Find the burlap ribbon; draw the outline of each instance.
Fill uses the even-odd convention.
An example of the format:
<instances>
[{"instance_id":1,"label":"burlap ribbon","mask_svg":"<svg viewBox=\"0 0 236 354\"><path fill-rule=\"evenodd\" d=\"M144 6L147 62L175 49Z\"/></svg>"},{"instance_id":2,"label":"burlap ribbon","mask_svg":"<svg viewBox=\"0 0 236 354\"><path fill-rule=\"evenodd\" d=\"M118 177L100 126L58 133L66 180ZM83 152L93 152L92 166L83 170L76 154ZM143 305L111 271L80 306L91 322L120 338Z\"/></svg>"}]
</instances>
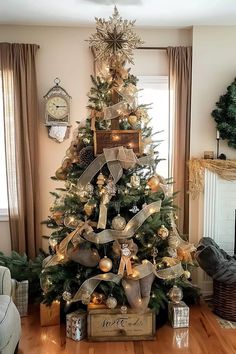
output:
<instances>
[{"instance_id":1,"label":"burlap ribbon","mask_svg":"<svg viewBox=\"0 0 236 354\"><path fill-rule=\"evenodd\" d=\"M155 213L160 211L161 205L161 200L152 203L146 206L135 215L127 224L124 230L121 231L109 229L104 230L98 233L92 232L88 232L85 230L83 237L87 240L93 243L100 244L104 244L113 241L117 239L124 239L131 238L134 234L148 217Z\"/></svg>"},{"instance_id":2,"label":"burlap ribbon","mask_svg":"<svg viewBox=\"0 0 236 354\"><path fill-rule=\"evenodd\" d=\"M137 90L136 86L130 84L126 87L117 88L116 91L123 99L123 100L111 106L107 107L103 110L104 116L103 114L103 119L106 120L110 120L115 118L119 116L123 113L125 114L127 111L127 103L131 108L135 108L136 100L136 96Z\"/></svg>"},{"instance_id":3,"label":"burlap ribbon","mask_svg":"<svg viewBox=\"0 0 236 354\"><path fill-rule=\"evenodd\" d=\"M138 281L152 274L161 279L170 280L181 276L184 272L182 267L181 262L176 261L176 265L165 269L160 270L156 270L153 264L147 260L144 260L142 264L135 267L133 269L131 277L127 277L127 279L137 280ZM90 296L101 281L110 281L118 284L122 278L120 274L107 273L105 274L100 274L96 276L86 280L81 286L74 296L72 300L74 302L81 300L82 293L88 293Z\"/></svg>"},{"instance_id":4,"label":"burlap ribbon","mask_svg":"<svg viewBox=\"0 0 236 354\"><path fill-rule=\"evenodd\" d=\"M107 273L105 274L100 274L88 279L84 282L76 293L71 301L74 302L82 300L82 297L84 293L89 294L87 295L92 295L92 294L101 281L110 281L116 283L114 284L119 284L121 277L122 276L111 273Z\"/></svg>"},{"instance_id":5,"label":"burlap ribbon","mask_svg":"<svg viewBox=\"0 0 236 354\"><path fill-rule=\"evenodd\" d=\"M126 268L127 275L131 275L133 274L132 267L131 263L130 256L126 256L122 255L120 261L120 263L118 273L119 275L123 276L125 270Z\"/></svg>"},{"instance_id":6,"label":"burlap ribbon","mask_svg":"<svg viewBox=\"0 0 236 354\"><path fill-rule=\"evenodd\" d=\"M83 173L78 180L78 186L85 187L106 163L112 176L115 183L122 177L123 173L123 168L125 169L134 168L135 164L139 162L135 154L132 149L127 149L122 146L121 147L109 148L103 148L104 153L100 155L95 159L92 162ZM146 161L142 158L141 163Z\"/></svg>"},{"instance_id":7,"label":"burlap ribbon","mask_svg":"<svg viewBox=\"0 0 236 354\"><path fill-rule=\"evenodd\" d=\"M98 233L93 232L92 226L97 224L89 220L85 221L86 222L81 221L79 227L71 233L66 236L61 242L58 248L57 253L48 260L44 267L51 266L68 261L67 256L67 249L70 242L78 244L86 240L96 244L104 244L113 241L117 239L126 239L132 237L134 234L147 218L152 214L160 211L161 204L161 200L150 204L145 207L134 216L127 224L124 230L121 231L109 229L104 230Z\"/></svg>"}]
</instances>

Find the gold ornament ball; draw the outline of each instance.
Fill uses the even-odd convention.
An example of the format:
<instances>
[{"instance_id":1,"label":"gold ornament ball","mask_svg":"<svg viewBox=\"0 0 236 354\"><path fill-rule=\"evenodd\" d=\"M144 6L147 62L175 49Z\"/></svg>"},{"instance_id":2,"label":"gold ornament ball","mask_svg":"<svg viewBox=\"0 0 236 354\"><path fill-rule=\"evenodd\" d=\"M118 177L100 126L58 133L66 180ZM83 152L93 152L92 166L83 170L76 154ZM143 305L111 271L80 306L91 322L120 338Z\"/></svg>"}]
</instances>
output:
<instances>
[{"instance_id":1,"label":"gold ornament ball","mask_svg":"<svg viewBox=\"0 0 236 354\"><path fill-rule=\"evenodd\" d=\"M179 303L182 299L183 298L183 294L182 289L175 285L170 289L170 290L168 294L169 298L175 303Z\"/></svg>"},{"instance_id":2,"label":"gold ornament ball","mask_svg":"<svg viewBox=\"0 0 236 354\"><path fill-rule=\"evenodd\" d=\"M131 126L134 127L136 126L138 119L136 115L131 115L128 117L128 121Z\"/></svg>"},{"instance_id":3,"label":"gold ornament ball","mask_svg":"<svg viewBox=\"0 0 236 354\"><path fill-rule=\"evenodd\" d=\"M106 302L106 306L110 309L112 309L116 308L117 304L117 302L116 298L111 295L107 298Z\"/></svg>"},{"instance_id":4,"label":"gold ornament ball","mask_svg":"<svg viewBox=\"0 0 236 354\"><path fill-rule=\"evenodd\" d=\"M100 260L99 263L99 267L102 272L109 272L112 268L113 265L111 259L110 259L106 256Z\"/></svg>"},{"instance_id":5,"label":"gold ornament ball","mask_svg":"<svg viewBox=\"0 0 236 354\"><path fill-rule=\"evenodd\" d=\"M169 235L169 231L164 225L160 225L162 226L158 229L158 236L163 240L165 240Z\"/></svg>"},{"instance_id":6,"label":"gold ornament ball","mask_svg":"<svg viewBox=\"0 0 236 354\"><path fill-rule=\"evenodd\" d=\"M125 226L126 226L126 222L125 218L124 218L118 214L117 216L113 218L112 223L112 228L115 230L120 231L124 230Z\"/></svg>"},{"instance_id":7,"label":"gold ornament ball","mask_svg":"<svg viewBox=\"0 0 236 354\"><path fill-rule=\"evenodd\" d=\"M157 176L153 176L148 180L147 184L150 188L152 192L157 192L159 189L160 181L158 177Z\"/></svg>"}]
</instances>

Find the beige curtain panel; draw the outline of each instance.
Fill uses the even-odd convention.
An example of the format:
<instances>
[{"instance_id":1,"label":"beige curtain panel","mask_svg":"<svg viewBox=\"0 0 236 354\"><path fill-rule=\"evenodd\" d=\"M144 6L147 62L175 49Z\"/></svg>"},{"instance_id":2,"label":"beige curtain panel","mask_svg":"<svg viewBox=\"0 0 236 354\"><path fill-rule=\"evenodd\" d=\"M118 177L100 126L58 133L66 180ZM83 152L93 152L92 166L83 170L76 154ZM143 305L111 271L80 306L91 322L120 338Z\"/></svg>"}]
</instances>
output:
<instances>
[{"instance_id":1,"label":"beige curtain panel","mask_svg":"<svg viewBox=\"0 0 236 354\"><path fill-rule=\"evenodd\" d=\"M41 245L38 229L39 229L37 197L38 189L38 104L36 78L35 59L37 51L39 47L33 44L22 44L0 43L0 73L2 81L4 114L7 176L10 226L12 249L21 253L26 252L29 257L33 258Z\"/></svg>"},{"instance_id":2,"label":"beige curtain panel","mask_svg":"<svg viewBox=\"0 0 236 354\"><path fill-rule=\"evenodd\" d=\"M188 234L189 226L189 205L188 184L188 172L187 161L189 160L190 146L190 126L191 104L191 88L192 66L192 47L167 47L167 53L169 64L170 106L170 113L173 118L173 144L172 148L173 164L171 173L172 173L174 180L174 191L179 192L176 199L176 203L179 208L178 215L178 224L179 230L185 234Z\"/></svg>"}]
</instances>

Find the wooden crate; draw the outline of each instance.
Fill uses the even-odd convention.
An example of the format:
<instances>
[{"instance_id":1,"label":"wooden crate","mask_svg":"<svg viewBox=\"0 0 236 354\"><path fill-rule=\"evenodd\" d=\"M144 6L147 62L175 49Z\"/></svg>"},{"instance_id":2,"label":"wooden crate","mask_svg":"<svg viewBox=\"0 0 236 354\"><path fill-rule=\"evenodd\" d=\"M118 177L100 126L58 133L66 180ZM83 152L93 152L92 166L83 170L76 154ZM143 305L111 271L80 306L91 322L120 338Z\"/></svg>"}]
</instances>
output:
<instances>
[{"instance_id":1,"label":"wooden crate","mask_svg":"<svg viewBox=\"0 0 236 354\"><path fill-rule=\"evenodd\" d=\"M141 147L141 131L139 130L98 130L94 132L94 154L97 155L102 154L104 148L110 148L114 147L123 146L126 148L130 148L133 149L133 150L136 155L140 155Z\"/></svg>"},{"instance_id":2,"label":"wooden crate","mask_svg":"<svg viewBox=\"0 0 236 354\"><path fill-rule=\"evenodd\" d=\"M127 314L121 314L120 309L116 309L112 310L108 309L101 309L99 310L90 310L88 313L88 326L87 330L88 334L88 339L91 341L124 341L147 340L154 340L156 336L155 319L155 314L152 310L148 309L146 313L142 314L138 314L132 310L128 310Z\"/></svg>"}]
</instances>

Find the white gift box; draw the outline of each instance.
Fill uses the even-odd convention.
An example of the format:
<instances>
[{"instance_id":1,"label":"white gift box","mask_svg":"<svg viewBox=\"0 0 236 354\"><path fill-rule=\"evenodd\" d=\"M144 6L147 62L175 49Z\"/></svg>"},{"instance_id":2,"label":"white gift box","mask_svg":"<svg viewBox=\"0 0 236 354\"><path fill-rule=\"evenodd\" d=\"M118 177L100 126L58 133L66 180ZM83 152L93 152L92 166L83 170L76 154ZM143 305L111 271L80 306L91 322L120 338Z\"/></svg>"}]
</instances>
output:
<instances>
[{"instance_id":1,"label":"white gift box","mask_svg":"<svg viewBox=\"0 0 236 354\"><path fill-rule=\"evenodd\" d=\"M19 282L14 279L12 279L12 298L19 312L21 317L23 316L27 316L28 312L28 292L29 284L28 280L21 281Z\"/></svg>"},{"instance_id":2,"label":"white gift box","mask_svg":"<svg viewBox=\"0 0 236 354\"><path fill-rule=\"evenodd\" d=\"M79 341L86 337L87 335L87 314L86 312L81 310L77 310L77 311L70 313L66 315L66 336L74 340Z\"/></svg>"},{"instance_id":3,"label":"white gift box","mask_svg":"<svg viewBox=\"0 0 236 354\"><path fill-rule=\"evenodd\" d=\"M168 314L169 320L173 328L181 328L188 327L189 325L189 307L182 301L178 303L176 303L169 301L168 304Z\"/></svg>"}]
</instances>

